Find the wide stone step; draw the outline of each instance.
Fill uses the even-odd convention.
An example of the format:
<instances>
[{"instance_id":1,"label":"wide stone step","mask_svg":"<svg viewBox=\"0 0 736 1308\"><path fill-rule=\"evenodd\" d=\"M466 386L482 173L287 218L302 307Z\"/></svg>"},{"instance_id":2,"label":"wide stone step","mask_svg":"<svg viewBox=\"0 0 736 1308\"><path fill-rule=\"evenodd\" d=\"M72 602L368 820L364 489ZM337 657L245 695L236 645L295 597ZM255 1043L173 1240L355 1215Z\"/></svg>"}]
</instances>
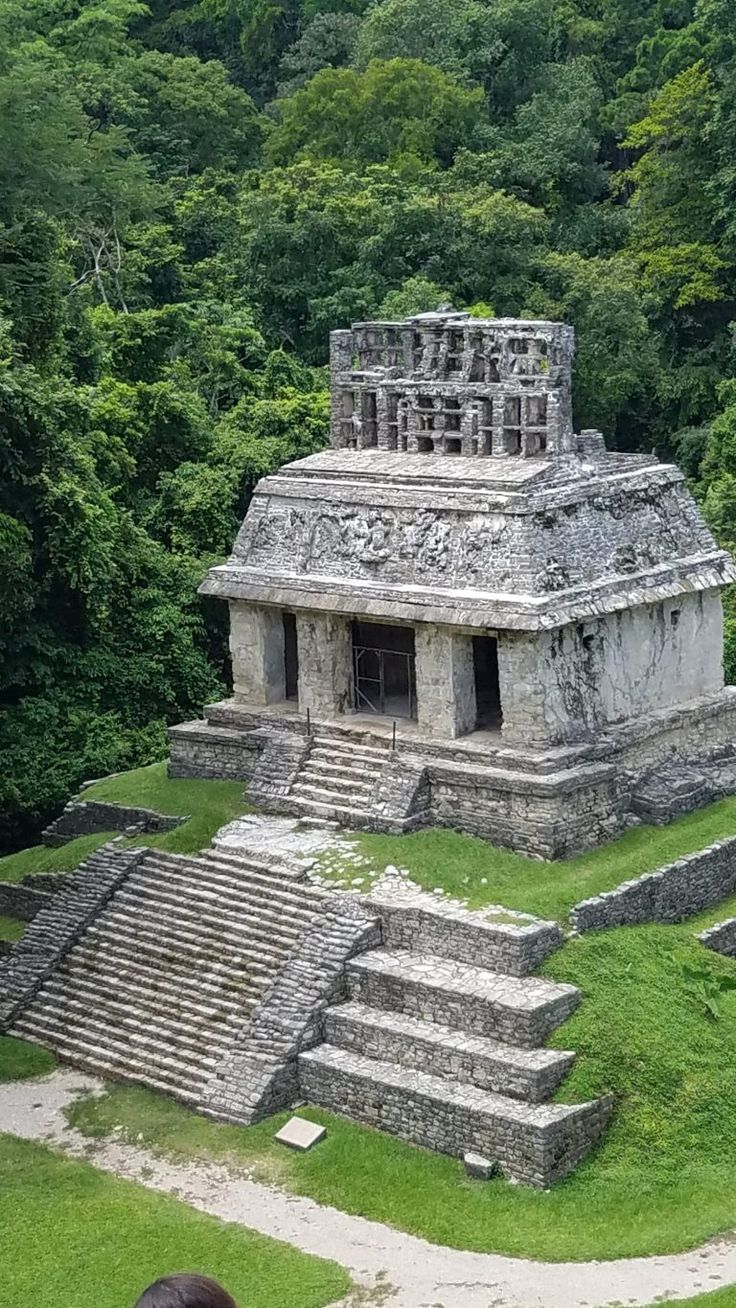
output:
<instances>
[{"instance_id":1,"label":"wide stone step","mask_svg":"<svg viewBox=\"0 0 736 1308\"><path fill-rule=\"evenodd\" d=\"M146 1066L183 1074L185 1080L196 1072L207 1075L217 1064L222 1044L201 1033L199 1043L181 1037L181 1033L172 1029L161 1035L125 1025L102 1012L94 1015L80 1013L76 1010L61 1011L46 1007L41 1011L33 1011L20 1020L17 1027L24 1025L38 1034L45 1031L48 1040L60 1037L66 1041L94 1043L101 1048L129 1050L131 1063L143 1062Z\"/></svg>"},{"instance_id":2,"label":"wide stone step","mask_svg":"<svg viewBox=\"0 0 736 1308\"><path fill-rule=\"evenodd\" d=\"M288 928L293 926L298 933L311 922L319 908L314 909L308 899L300 903L258 887L241 889L237 897L227 900L225 889L214 887L210 889L201 888L187 896L187 888L173 876L162 874L156 881L149 877L129 880L123 884L125 893L138 895L151 901L158 899L178 910L179 905L185 910L197 909L213 921L228 922L232 925L246 924L256 916L264 921L280 922Z\"/></svg>"},{"instance_id":3,"label":"wide stone step","mask_svg":"<svg viewBox=\"0 0 736 1308\"><path fill-rule=\"evenodd\" d=\"M122 998L129 1008L134 1005L150 1012L166 1012L185 1020L203 1024L228 1020L248 1011L261 993L260 987L243 988L236 999L227 998L219 988L208 986L204 989L193 981L190 994L185 993L178 978L170 984L159 972L141 968L136 975L133 989L121 985L120 974L114 973L107 976L80 966L55 972L43 986L33 1003L64 1002L67 997L78 1000L92 1012L97 1003L105 1003L107 996Z\"/></svg>"},{"instance_id":4,"label":"wide stone step","mask_svg":"<svg viewBox=\"0 0 736 1308\"><path fill-rule=\"evenodd\" d=\"M544 1049L525 1049L503 1044L483 1036L472 1035L404 1014L369 1008L353 1001L328 1009L325 1015L325 1039L332 1045L375 1059L449 1078L492 1092L531 1102L541 1102L550 1097L574 1061L574 1053Z\"/></svg>"},{"instance_id":5,"label":"wide stone step","mask_svg":"<svg viewBox=\"0 0 736 1308\"><path fill-rule=\"evenodd\" d=\"M301 898L304 893L313 894L308 885L303 882L303 874L296 865L285 858L263 857L253 854L244 846L214 845L203 852L190 856L195 865L211 865L221 871L233 873L256 883L274 885Z\"/></svg>"},{"instance_id":6,"label":"wide stone step","mask_svg":"<svg viewBox=\"0 0 736 1308\"><path fill-rule=\"evenodd\" d=\"M525 976L535 971L548 955L563 944L564 934L555 923L540 921L493 921L492 916L439 902L428 909L419 904L406 905L374 892L373 901L383 920L383 942L388 948L435 955L463 962L471 960L475 966L516 976Z\"/></svg>"},{"instance_id":7,"label":"wide stone step","mask_svg":"<svg viewBox=\"0 0 736 1308\"><path fill-rule=\"evenodd\" d=\"M327 735L316 731L313 737L313 745L311 753L320 752L327 752L334 757L338 755L352 759L374 761L381 763L385 762L390 753L388 745L382 746L364 743L356 738L347 738L336 735Z\"/></svg>"},{"instance_id":8,"label":"wide stone step","mask_svg":"<svg viewBox=\"0 0 736 1308\"><path fill-rule=\"evenodd\" d=\"M292 908L295 913L317 911L325 896L309 885L302 885L275 875L269 876L255 872L242 876L230 865L220 860L219 856L192 860L193 868L183 868L159 861L158 857L147 859L143 869L132 874L127 883L140 884L148 880L179 887L184 896L196 899L200 896L207 900L228 905L230 912L235 913L240 902L247 904L259 900L269 900Z\"/></svg>"},{"instance_id":9,"label":"wide stone step","mask_svg":"<svg viewBox=\"0 0 736 1308\"><path fill-rule=\"evenodd\" d=\"M353 776L347 772L338 772L314 766L306 766L299 774L297 779L292 788L292 792L297 787L315 787L332 791L338 793L344 798L354 795L369 798L373 795L376 783L372 780L366 780L362 777Z\"/></svg>"},{"instance_id":10,"label":"wide stone step","mask_svg":"<svg viewBox=\"0 0 736 1308\"><path fill-rule=\"evenodd\" d=\"M345 806L366 811L370 806L370 792L363 793L356 790L343 790L331 783L329 785L302 781L298 779L291 788L290 798L304 799L322 804L333 804L337 806Z\"/></svg>"},{"instance_id":11,"label":"wide stone step","mask_svg":"<svg viewBox=\"0 0 736 1308\"><path fill-rule=\"evenodd\" d=\"M357 808L330 802L319 802L305 796L298 796L291 794L290 798L293 802L300 815L336 821L342 825L364 827L370 817L370 810Z\"/></svg>"},{"instance_id":12,"label":"wide stone step","mask_svg":"<svg viewBox=\"0 0 736 1308\"><path fill-rule=\"evenodd\" d=\"M237 999L240 993L248 993L258 987L271 982L274 972L264 970L257 975L252 972L241 974L228 967L209 962L206 967L193 968L193 960L163 951L159 956L138 954L132 956L127 948L119 948L114 937L104 941L91 940L89 931L74 948L63 971L74 971L109 979L128 989L140 979L154 981L162 991L175 995L180 991L212 998Z\"/></svg>"},{"instance_id":13,"label":"wide stone step","mask_svg":"<svg viewBox=\"0 0 736 1308\"><path fill-rule=\"evenodd\" d=\"M91 1006L89 1000L77 996L71 988L68 993L50 994L45 990L40 1005L32 1006L34 1014L70 1024L101 1023L106 1027L114 1027L141 1038L146 1042L153 1041L160 1046L165 1044L183 1050L191 1050L197 1057L204 1050L209 1054L214 1043L228 1027L229 1013L212 1014L205 1018L185 1010L162 1010L142 1002L140 994L128 1002L114 999L108 992L98 991Z\"/></svg>"},{"instance_id":14,"label":"wide stone step","mask_svg":"<svg viewBox=\"0 0 736 1308\"><path fill-rule=\"evenodd\" d=\"M155 924L136 923L134 919L125 920L119 915L111 914L89 927L83 938L88 945L92 941L99 942L100 950L106 953L114 940L117 947L127 944L129 967L134 973L139 956L158 959L169 971L169 960L176 959L190 967L194 965L208 974L234 980L242 975L255 977L270 975L281 963L282 955L273 956L267 955L254 948L249 949L246 936L237 951L217 948L217 958L211 953L213 946L206 940L184 938L172 930L155 931Z\"/></svg>"},{"instance_id":15,"label":"wide stone step","mask_svg":"<svg viewBox=\"0 0 736 1308\"><path fill-rule=\"evenodd\" d=\"M260 919L252 919L236 928L210 923L194 914L185 916L177 913L175 918L145 916L140 912L141 900L137 895L124 897L119 893L115 900L113 910L105 915L105 924L115 922L131 927L136 932L163 940L192 942L206 948L212 946L225 950L230 949L240 954L245 950L248 954L259 955L266 959L281 961L293 948L302 933L295 929L287 934L280 923L278 930L273 923L264 924Z\"/></svg>"},{"instance_id":16,"label":"wide stone step","mask_svg":"<svg viewBox=\"0 0 736 1308\"><path fill-rule=\"evenodd\" d=\"M356 771L366 777L366 783L373 787L382 770L382 764L369 760L361 760L359 769L350 765L353 760L343 759L337 759L326 750L322 752L312 751L301 771L300 776L313 769L325 777L332 775L337 779L360 783L360 777L356 777Z\"/></svg>"},{"instance_id":17,"label":"wide stone step","mask_svg":"<svg viewBox=\"0 0 736 1308\"><path fill-rule=\"evenodd\" d=\"M531 1105L463 1084L324 1044L299 1056L300 1092L305 1099L419 1145L459 1157L470 1150L497 1161L507 1178L543 1188L570 1172L597 1139L611 1112L609 1103Z\"/></svg>"},{"instance_id":18,"label":"wide stone step","mask_svg":"<svg viewBox=\"0 0 736 1308\"><path fill-rule=\"evenodd\" d=\"M570 1016L579 1002L579 991L574 987L534 977L517 978L437 956L382 949L368 952L351 961L347 968L349 997L365 1005L400 1012L473 1034L487 1036L505 1043L531 1049L543 1044L551 1031Z\"/></svg>"},{"instance_id":19,"label":"wide stone step","mask_svg":"<svg viewBox=\"0 0 736 1308\"><path fill-rule=\"evenodd\" d=\"M132 1064L126 1053L107 1046L101 1047L89 1042L66 1039L63 1035L53 1036L19 1031L22 1037L53 1050L60 1059L102 1078L142 1084L151 1089L174 1097L185 1103L194 1105L198 1104L209 1074L187 1076L186 1069L155 1069L138 1064Z\"/></svg>"}]
</instances>

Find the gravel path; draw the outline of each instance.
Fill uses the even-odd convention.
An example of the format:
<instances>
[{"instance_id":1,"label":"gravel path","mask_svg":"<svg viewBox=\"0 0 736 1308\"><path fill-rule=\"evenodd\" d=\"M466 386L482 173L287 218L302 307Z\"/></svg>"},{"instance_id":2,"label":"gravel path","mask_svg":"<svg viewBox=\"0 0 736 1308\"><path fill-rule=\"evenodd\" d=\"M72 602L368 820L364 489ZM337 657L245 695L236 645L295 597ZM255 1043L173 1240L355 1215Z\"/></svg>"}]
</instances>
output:
<instances>
[{"instance_id":1,"label":"gravel path","mask_svg":"<svg viewBox=\"0 0 736 1308\"><path fill-rule=\"evenodd\" d=\"M348 1215L249 1180L213 1164L179 1164L160 1159L143 1149L107 1141L92 1142L68 1126L62 1112L79 1091L102 1088L102 1083L67 1069L43 1079L0 1085L0 1130L58 1147L68 1154L90 1158L99 1169L135 1180L153 1190L170 1193L201 1210L293 1244L305 1252L342 1263L370 1301L391 1308L603 1308L608 1304L647 1305L659 1300L683 1298L736 1282L736 1241L721 1238L687 1254L596 1263L542 1263L443 1248L369 1220Z\"/></svg>"}]
</instances>

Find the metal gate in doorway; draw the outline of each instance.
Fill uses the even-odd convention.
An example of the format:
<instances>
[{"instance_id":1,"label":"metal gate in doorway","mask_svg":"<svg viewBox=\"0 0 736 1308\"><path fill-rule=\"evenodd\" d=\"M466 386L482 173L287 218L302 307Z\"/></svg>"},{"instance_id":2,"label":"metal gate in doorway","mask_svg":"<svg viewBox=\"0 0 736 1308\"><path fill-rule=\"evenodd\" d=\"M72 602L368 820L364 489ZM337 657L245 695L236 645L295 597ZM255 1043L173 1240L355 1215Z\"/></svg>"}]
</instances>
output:
<instances>
[{"instance_id":1,"label":"metal gate in doorway","mask_svg":"<svg viewBox=\"0 0 736 1308\"><path fill-rule=\"evenodd\" d=\"M414 655L401 651L353 645L354 705L356 712L365 712L381 715L408 718L415 717L416 705Z\"/></svg>"}]
</instances>

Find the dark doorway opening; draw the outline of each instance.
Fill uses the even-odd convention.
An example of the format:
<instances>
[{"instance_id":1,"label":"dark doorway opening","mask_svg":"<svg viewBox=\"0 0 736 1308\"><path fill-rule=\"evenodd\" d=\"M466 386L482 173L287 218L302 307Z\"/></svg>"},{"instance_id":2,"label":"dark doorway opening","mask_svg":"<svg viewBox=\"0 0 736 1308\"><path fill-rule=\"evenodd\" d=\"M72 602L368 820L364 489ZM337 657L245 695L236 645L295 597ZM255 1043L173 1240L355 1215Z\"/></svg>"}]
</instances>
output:
<instances>
[{"instance_id":1,"label":"dark doorway opening","mask_svg":"<svg viewBox=\"0 0 736 1308\"><path fill-rule=\"evenodd\" d=\"M495 730L500 728L502 721L499 681L497 639L492 637L476 636L473 640L473 654L476 696L476 729Z\"/></svg>"},{"instance_id":2,"label":"dark doorway opening","mask_svg":"<svg viewBox=\"0 0 736 1308\"><path fill-rule=\"evenodd\" d=\"M413 628L355 621L352 628L353 645L354 707L356 712L365 712L394 717L414 718L416 713L415 659L414 634Z\"/></svg>"},{"instance_id":3,"label":"dark doorway opening","mask_svg":"<svg viewBox=\"0 0 736 1308\"><path fill-rule=\"evenodd\" d=\"M285 696L286 700L298 700L298 652L296 618L293 613L283 612L284 648Z\"/></svg>"}]
</instances>

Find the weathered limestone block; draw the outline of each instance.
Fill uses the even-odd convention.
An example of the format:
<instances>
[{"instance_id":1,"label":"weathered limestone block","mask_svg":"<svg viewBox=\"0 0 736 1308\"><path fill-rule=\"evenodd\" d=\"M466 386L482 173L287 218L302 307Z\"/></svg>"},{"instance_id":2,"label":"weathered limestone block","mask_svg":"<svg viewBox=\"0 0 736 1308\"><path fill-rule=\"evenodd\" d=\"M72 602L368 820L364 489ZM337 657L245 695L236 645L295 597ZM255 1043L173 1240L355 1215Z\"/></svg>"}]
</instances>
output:
<instances>
[{"instance_id":1,"label":"weathered limestone block","mask_svg":"<svg viewBox=\"0 0 736 1308\"><path fill-rule=\"evenodd\" d=\"M474 729L476 718L476 701L473 662L472 637L448 628L419 624L415 632L416 681L418 721L421 730L430 736L454 738Z\"/></svg>"},{"instance_id":2,"label":"weathered limestone block","mask_svg":"<svg viewBox=\"0 0 736 1308\"><path fill-rule=\"evenodd\" d=\"M252 705L268 705L286 699L283 616L280 609L233 601L230 606L230 647L232 659L234 693L236 699Z\"/></svg>"},{"instance_id":3,"label":"weathered limestone block","mask_svg":"<svg viewBox=\"0 0 736 1308\"><path fill-rule=\"evenodd\" d=\"M299 654L299 707L303 714L309 709L314 718L332 718L347 711L350 706L351 686L352 643L350 622L342 616L318 612L302 611L297 613L297 638Z\"/></svg>"}]
</instances>

